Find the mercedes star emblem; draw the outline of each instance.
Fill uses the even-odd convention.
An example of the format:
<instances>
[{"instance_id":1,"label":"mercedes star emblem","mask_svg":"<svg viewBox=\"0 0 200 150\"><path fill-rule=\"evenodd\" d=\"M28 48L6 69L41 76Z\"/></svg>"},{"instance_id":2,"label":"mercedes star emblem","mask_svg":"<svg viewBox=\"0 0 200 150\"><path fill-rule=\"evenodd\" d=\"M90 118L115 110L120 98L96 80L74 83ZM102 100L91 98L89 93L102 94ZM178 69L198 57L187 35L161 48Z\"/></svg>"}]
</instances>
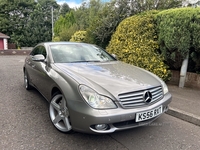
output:
<instances>
[{"instance_id":1,"label":"mercedes star emblem","mask_svg":"<svg viewBox=\"0 0 200 150\"><path fill-rule=\"evenodd\" d=\"M152 95L150 91L145 91L143 97L143 98L146 103L150 103L152 99Z\"/></svg>"}]
</instances>

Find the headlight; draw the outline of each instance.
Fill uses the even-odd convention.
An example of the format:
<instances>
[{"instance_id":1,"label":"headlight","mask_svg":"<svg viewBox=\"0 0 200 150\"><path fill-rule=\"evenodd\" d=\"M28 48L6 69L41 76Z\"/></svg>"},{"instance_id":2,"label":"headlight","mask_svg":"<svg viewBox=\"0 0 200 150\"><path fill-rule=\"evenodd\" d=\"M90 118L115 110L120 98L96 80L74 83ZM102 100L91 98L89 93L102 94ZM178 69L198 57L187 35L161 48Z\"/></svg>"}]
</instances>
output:
<instances>
[{"instance_id":1,"label":"headlight","mask_svg":"<svg viewBox=\"0 0 200 150\"><path fill-rule=\"evenodd\" d=\"M161 80L161 82L163 89L164 94L168 93L168 91L169 93L168 88L164 81Z\"/></svg>"},{"instance_id":2,"label":"headlight","mask_svg":"<svg viewBox=\"0 0 200 150\"><path fill-rule=\"evenodd\" d=\"M80 91L80 92L87 103L92 107L98 109L104 109L113 108L117 108L113 101L109 98L105 96L100 95L92 89L86 86L82 85L79 87Z\"/></svg>"}]
</instances>

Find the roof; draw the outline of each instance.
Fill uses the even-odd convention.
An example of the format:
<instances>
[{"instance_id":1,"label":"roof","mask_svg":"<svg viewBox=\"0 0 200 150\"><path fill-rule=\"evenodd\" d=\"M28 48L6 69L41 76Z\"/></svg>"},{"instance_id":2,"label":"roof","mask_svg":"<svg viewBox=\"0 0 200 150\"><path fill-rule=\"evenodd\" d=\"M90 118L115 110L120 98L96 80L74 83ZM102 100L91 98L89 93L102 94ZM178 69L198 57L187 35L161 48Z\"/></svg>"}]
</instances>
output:
<instances>
[{"instance_id":1,"label":"roof","mask_svg":"<svg viewBox=\"0 0 200 150\"><path fill-rule=\"evenodd\" d=\"M86 45L90 43L78 42L64 41L59 41L57 42L43 42L36 45L36 46L39 45L48 45L46 46L57 45L68 44L68 45L72 44L75 45L73 44L80 45L84 45L82 44ZM92 45L94 44L89 44Z\"/></svg>"},{"instance_id":2,"label":"roof","mask_svg":"<svg viewBox=\"0 0 200 150\"><path fill-rule=\"evenodd\" d=\"M0 38L10 38L10 37L0 32Z\"/></svg>"}]
</instances>

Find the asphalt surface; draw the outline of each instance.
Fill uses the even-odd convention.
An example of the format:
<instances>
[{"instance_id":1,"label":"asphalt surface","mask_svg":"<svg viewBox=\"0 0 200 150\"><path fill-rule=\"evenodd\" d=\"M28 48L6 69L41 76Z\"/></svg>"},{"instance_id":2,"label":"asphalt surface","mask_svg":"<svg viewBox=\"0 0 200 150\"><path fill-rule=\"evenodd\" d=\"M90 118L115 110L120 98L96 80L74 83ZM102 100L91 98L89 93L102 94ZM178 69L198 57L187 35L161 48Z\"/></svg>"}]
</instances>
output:
<instances>
[{"instance_id":1,"label":"asphalt surface","mask_svg":"<svg viewBox=\"0 0 200 150\"><path fill-rule=\"evenodd\" d=\"M146 150L144 149L153 150L196 150L200 149L200 127L190 123L181 120L166 114L163 115L150 125L105 135L92 135L80 133L66 134L61 133L54 128L49 119L48 112L48 103L36 90L26 91L23 85L23 75L22 68L25 56L0 56L0 150L60 150L64 149L69 150Z\"/></svg>"}]
</instances>

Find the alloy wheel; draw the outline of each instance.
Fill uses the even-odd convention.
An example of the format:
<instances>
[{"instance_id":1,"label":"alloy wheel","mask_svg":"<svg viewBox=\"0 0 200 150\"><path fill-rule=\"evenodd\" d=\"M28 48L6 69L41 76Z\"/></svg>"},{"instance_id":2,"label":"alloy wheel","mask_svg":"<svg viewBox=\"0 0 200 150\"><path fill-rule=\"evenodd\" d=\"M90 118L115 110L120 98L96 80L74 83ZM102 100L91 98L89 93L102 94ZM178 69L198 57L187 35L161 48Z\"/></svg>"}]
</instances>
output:
<instances>
[{"instance_id":1,"label":"alloy wheel","mask_svg":"<svg viewBox=\"0 0 200 150\"><path fill-rule=\"evenodd\" d=\"M31 88L31 84L30 86L28 76L26 71L24 71L24 85L26 89L26 90L30 90Z\"/></svg>"},{"instance_id":2,"label":"alloy wheel","mask_svg":"<svg viewBox=\"0 0 200 150\"><path fill-rule=\"evenodd\" d=\"M56 94L52 99L50 104L49 107L49 112L50 118L53 124L59 131L64 132L68 132L72 130L72 127L70 121L70 117L68 108L66 104L66 100L64 98L62 94Z\"/></svg>"}]
</instances>

